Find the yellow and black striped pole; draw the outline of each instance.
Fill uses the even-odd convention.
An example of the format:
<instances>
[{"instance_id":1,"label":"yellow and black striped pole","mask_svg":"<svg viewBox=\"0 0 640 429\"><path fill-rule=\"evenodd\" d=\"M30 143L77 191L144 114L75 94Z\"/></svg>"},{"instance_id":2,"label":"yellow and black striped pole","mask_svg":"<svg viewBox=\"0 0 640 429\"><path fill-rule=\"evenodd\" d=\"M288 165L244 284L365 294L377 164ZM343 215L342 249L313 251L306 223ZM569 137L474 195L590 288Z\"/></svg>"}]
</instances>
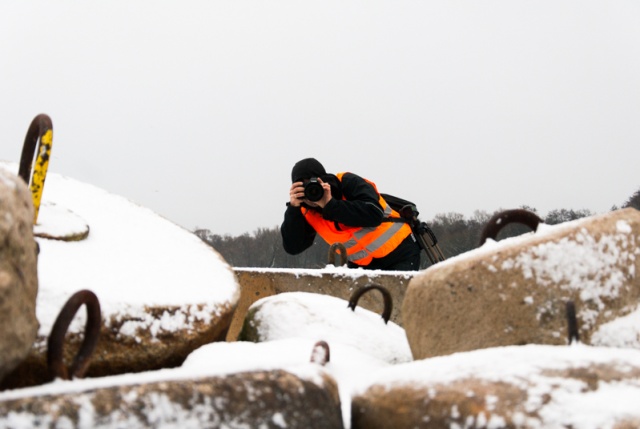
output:
<instances>
[{"instance_id":1,"label":"yellow and black striped pole","mask_svg":"<svg viewBox=\"0 0 640 429\"><path fill-rule=\"evenodd\" d=\"M34 224L36 224L51 153L53 132L52 122L49 116L45 114L40 114L33 119L26 135L20 162L19 171L19 175L29 186L32 194L34 207Z\"/></svg>"}]
</instances>

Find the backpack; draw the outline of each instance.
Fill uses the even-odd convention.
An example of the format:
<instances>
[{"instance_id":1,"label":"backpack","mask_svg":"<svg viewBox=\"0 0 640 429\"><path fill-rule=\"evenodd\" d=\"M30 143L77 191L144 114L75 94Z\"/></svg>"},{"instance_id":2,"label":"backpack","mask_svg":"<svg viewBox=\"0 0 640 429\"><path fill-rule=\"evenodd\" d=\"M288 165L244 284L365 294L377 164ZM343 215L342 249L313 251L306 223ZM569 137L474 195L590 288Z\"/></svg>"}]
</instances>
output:
<instances>
[{"instance_id":1,"label":"backpack","mask_svg":"<svg viewBox=\"0 0 640 429\"><path fill-rule=\"evenodd\" d=\"M446 260L438 244L438 240L431 229L425 222L421 222L418 218L419 212L415 204L409 201L389 194L381 193L382 197L391 208L400 214L401 219L391 218L386 221L395 222L406 222L411 228L422 250L424 250L431 263L433 264Z\"/></svg>"}]
</instances>

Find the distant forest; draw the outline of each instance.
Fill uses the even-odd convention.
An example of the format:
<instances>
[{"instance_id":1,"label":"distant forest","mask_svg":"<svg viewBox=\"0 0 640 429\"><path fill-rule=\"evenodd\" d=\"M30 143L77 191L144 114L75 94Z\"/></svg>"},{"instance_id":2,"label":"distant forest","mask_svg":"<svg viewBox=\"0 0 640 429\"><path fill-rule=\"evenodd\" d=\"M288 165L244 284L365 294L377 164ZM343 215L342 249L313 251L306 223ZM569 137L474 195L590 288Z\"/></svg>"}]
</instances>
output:
<instances>
[{"instance_id":1,"label":"distant forest","mask_svg":"<svg viewBox=\"0 0 640 429\"><path fill-rule=\"evenodd\" d=\"M328 263L329 246L318 236L312 247L298 255L288 255L282 247L279 227L269 228L260 228L253 233L245 233L239 236L218 235L207 229L200 229L193 231L197 236L210 245L233 267L305 268L324 268ZM429 225L437 238L439 246L447 259L478 247L480 235L487 222L495 213L490 214L484 211L476 211L472 217L466 220L463 214L449 212L437 215L430 221L421 219ZM593 215L590 210L577 210L557 209L550 212L543 219L546 224L553 225ZM504 228L497 238L498 240L528 232L529 228L519 224L511 224ZM623 204L621 208L632 207L640 210L640 189ZM428 267L429 263L425 255L423 255L422 268ZM524 206L522 208L537 213L535 208ZM617 210L618 206L613 206L610 210Z\"/></svg>"}]
</instances>

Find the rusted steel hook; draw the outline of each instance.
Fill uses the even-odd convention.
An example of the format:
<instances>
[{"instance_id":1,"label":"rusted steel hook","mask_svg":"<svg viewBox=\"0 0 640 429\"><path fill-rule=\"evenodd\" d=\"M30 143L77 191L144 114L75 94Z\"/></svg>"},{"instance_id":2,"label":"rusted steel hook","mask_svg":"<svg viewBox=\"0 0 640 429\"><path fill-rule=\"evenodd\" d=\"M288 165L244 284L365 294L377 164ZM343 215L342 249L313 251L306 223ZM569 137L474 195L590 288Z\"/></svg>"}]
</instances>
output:
<instances>
[{"instance_id":1,"label":"rusted steel hook","mask_svg":"<svg viewBox=\"0 0 640 429\"><path fill-rule=\"evenodd\" d=\"M91 358L98 342L101 325L101 313L100 306L97 296L89 290L81 290L72 295L62 308L52 328L47 345L47 362L52 379L59 378L66 380L73 378L82 378L89 366ZM87 317L84 338L80 348L70 367L65 367L63 360L63 355L65 335L70 324L82 304L86 305Z\"/></svg>"},{"instance_id":2,"label":"rusted steel hook","mask_svg":"<svg viewBox=\"0 0 640 429\"><path fill-rule=\"evenodd\" d=\"M337 266L344 266L347 262L347 251L345 246L341 243L334 243L329 247L328 258L328 263ZM336 257L339 253L340 259L339 264L336 264Z\"/></svg>"},{"instance_id":3,"label":"rusted steel hook","mask_svg":"<svg viewBox=\"0 0 640 429\"><path fill-rule=\"evenodd\" d=\"M51 152L53 132L52 122L49 116L45 114L39 114L32 121L26 135L21 156L18 174L30 188L32 195L34 207L34 224L36 224L47 172ZM36 144L38 149L36 154ZM38 141L41 143L37 146Z\"/></svg>"},{"instance_id":4,"label":"rusted steel hook","mask_svg":"<svg viewBox=\"0 0 640 429\"><path fill-rule=\"evenodd\" d=\"M579 332L576 314L576 311L574 302L570 300L571 301L567 301L565 309L566 309L566 315L568 326L568 344L574 342L578 343L580 340L579 336Z\"/></svg>"},{"instance_id":5,"label":"rusted steel hook","mask_svg":"<svg viewBox=\"0 0 640 429\"><path fill-rule=\"evenodd\" d=\"M388 290L381 286L374 283L370 283L356 290L352 295L349 301L348 307L355 311L356 306L359 299L362 295L374 289L378 290L382 293L383 297L384 305L382 317L386 325L390 318L392 310L392 299L391 295Z\"/></svg>"},{"instance_id":6,"label":"rusted steel hook","mask_svg":"<svg viewBox=\"0 0 640 429\"><path fill-rule=\"evenodd\" d=\"M503 211L496 214L489 220L483 229L479 243L479 246L482 246L488 238L495 239L500 231L507 225L513 223L520 223L530 228L531 230L536 231L539 224L544 222L541 218L534 213L525 209L513 209Z\"/></svg>"},{"instance_id":7,"label":"rusted steel hook","mask_svg":"<svg viewBox=\"0 0 640 429\"><path fill-rule=\"evenodd\" d=\"M330 351L328 343L322 340L316 343L313 348L312 351L310 362L319 364L323 366L327 364L330 360Z\"/></svg>"}]
</instances>

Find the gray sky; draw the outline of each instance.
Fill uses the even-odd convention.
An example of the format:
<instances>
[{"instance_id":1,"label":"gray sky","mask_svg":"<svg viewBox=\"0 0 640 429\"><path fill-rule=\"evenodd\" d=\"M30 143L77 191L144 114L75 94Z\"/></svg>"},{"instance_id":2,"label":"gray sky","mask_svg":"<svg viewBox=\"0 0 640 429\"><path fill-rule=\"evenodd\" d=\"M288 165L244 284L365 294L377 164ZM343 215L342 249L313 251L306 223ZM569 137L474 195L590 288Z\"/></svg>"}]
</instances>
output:
<instances>
[{"instance_id":1,"label":"gray sky","mask_svg":"<svg viewBox=\"0 0 640 429\"><path fill-rule=\"evenodd\" d=\"M216 233L236 235L279 225L288 199L291 166L308 155L318 158L330 172L351 171L376 182L378 189L416 202L424 221L439 213L458 212L470 218L477 209L489 212L528 204L544 215L555 208L590 209L598 214L624 202L640 185L640 1L438 1L370 0L204 1L120 0L98 1L21 0L0 2L0 159L18 162L27 128L37 113L49 113L55 128L50 170L100 187L148 207L187 229L206 228Z\"/></svg>"}]
</instances>

